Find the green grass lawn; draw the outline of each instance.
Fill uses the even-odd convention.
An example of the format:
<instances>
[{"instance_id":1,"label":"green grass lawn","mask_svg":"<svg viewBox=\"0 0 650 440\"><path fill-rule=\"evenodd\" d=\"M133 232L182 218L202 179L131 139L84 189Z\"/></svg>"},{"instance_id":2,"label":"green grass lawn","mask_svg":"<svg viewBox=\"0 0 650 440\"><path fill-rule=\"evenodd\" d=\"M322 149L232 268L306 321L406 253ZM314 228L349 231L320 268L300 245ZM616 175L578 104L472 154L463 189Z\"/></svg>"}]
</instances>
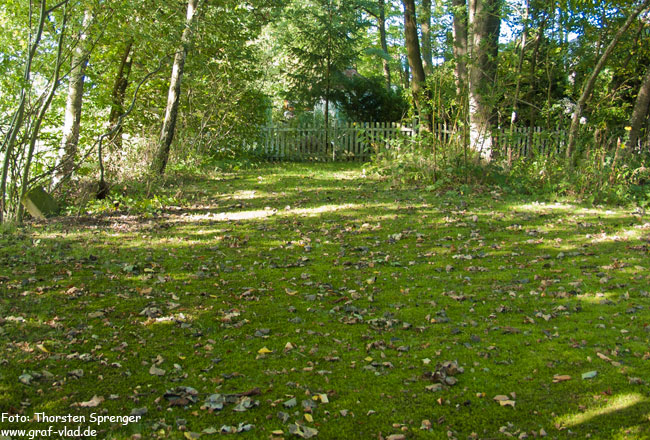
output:
<instances>
[{"instance_id":1,"label":"green grass lawn","mask_svg":"<svg viewBox=\"0 0 650 440\"><path fill-rule=\"evenodd\" d=\"M650 220L623 209L586 207L567 203L543 203L493 192L465 194L398 189L363 175L361 165L283 164L212 179L189 179L168 190L189 202L184 206L171 206L154 215L108 214L94 217L60 218L0 235L0 411L9 414L84 415L85 423L1 422L0 429L90 426L98 431L96 438L217 438L222 430L241 429L231 437L261 439L310 437L322 439L446 439L557 438L650 439ZM126 416L143 413L138 423L90 422L91 415Z\"/></svg>"}]
</instances>

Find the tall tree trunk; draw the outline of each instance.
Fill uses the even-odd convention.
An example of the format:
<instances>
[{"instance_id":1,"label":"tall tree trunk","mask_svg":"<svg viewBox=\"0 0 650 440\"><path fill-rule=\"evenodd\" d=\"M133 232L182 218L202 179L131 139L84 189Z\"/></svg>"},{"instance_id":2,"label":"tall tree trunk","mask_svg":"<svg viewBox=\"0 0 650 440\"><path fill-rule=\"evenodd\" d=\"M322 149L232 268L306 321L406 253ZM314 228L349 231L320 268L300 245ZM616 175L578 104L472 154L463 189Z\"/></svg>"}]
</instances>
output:
<instances>
[{"instance_id":1,"label":"tall tree trunk","mask_svg":"<svg viewBox=\"0 0 650 440\"><path fill-rule=\"evenodd\" d=\"M88 33L89 27L92 21L92 14L90 9L85 9L82 27L79 33L79 38L71 59L72 66L69 83L65 112L63 131L63 137L61 147L63 151L58 176L61 180L69 178L74 168L74 160L77 153L80 130L85 72L87 66L89 54L87 45Z\"/></svg>"},{"instance_id":2,"label":"tall tree trunk","mask_svg":"<svg viewBox=\"0 0 650 440\"><path fill-rule=\"evenodd\" d=\"M329 136L330 132L329 119L329 110L331 87L332 55L332 28L333 12L331 6L331 2L328 1L328 36L326 60L326 84L325 107L324 121L325 123L325 150L327 151L329 144Z\"/></svg>"},{"instance_id":3,"label":"tall tree trunk","mask_svg":"<svg viewBox=\"0 0 650 440\"><path fill-rule=\"evenodd\" d=\"M529 7L529 2L527 0L523 20L524 24L521 39L519 55L516 74L516 82L515 91L513 97L512 107L513 107L510 124L510 128L511 134L514 127L514 124L517 118L517 114L519 101L519 96L521 87L522 69L526 47L527 42Z\"/></svg>"},{"instance_id":4,"label":"tall tree trunk","mask_svg":"<svg viewBox=\"0 0 650 440\"><path fill-rule=\"evenodd\" d=\"M408 90L410 87L410 71L409 67L408 62L404 63L402 58L401 55L398 55L398 64L402 81L402 83L404 90Z\"/></svg>"},{"instance_id":5,"label":"tall tree trunk","mask_svg":"<svg viewBox=\"0 0 650 440\"><path fill-rule=\"evenodd\" d=\"M67 20L67 2L63 12L62 23L57 45L57 53L53 76L48 93L42 103L35 120L34 121L22 175L20 194L16 218L18 223L22 222L24 214L24 207L22 200L27 192L29 184L29 176L35 148L38 138L40 132L40 128L54 96L59 85L60 71L62 63L62 53Z\"/></svg>"},{"instance_id":6,"label":"tall tree trunk","mask_svg":"<svg viewBox=\"0 0 650 440\"><path fill-rule=\"evenodd\" d=\"M456 90L458 97L465 96L468 82L467 65L468 45L467 12L467 7L466 0L452 0L453 10L453 51L455 62L455 72Z\"/></svg>"},{"instance_id":7,"label":"tall tree trunk","mask_svg":"<svg viewBox=\"0 0 650 440\"><path fill-rule=\"evenodd\" d=\"M389 56L386 32L385 2L385 0L378 0L379 13L377 18L380 37L380 43L382 51L384 51L386 56ZM392 88L391 87L391 78L390 65L388 59L383 58L382 61L383 70L388 89Z\"/></svg>"},{"instance_id":8,"label":"tall tree trunk","mask_svg":"<svg viewBox=\"0 0 650 440\"><path fill-rule=\"evenodd\" d=\"M529 75L529 79L531 86L530 94L528 97L528 102L533 102L535 94L538 90L539 86L539 82L537 72L537 66L539 63L539 59L540 47L544 38L544 34L548 20L548 16L545 15L536 32L535 43L533 47L533 52L531 57L531 61ZM535 106L529 105L529 141L532 141L532 134L537 122L538 110Z\"/></svg>"},{"instance_id":9,"label":"tall tree trunk","mask_svg":"<svg viewBox=\"0 0 650 440\"><path fill-rule=\"evenodd\" d=\"M24 116L25 102L27 97L28 89L31 85L31 68L33 60L41 39L47 13L45 0L42 0L41 5L39 19L37 30L28 52L25 67L23 78L24 82L21 88L19 104L11 124L5 143L4 159L2 171L2 175L0 179L0 225L4 220L4 215L6 208L6 190L8 177L9 165L12 159L13 151L17 136L22 126ZM30 31L30 41L32 36Z\"/></svg>"},{"instance_id":10,"label":"tall tree trunk","mask_svg":"<svg viewBox=\"0 0 650 440\"><path fill-rule=\"evenodd\" d=\"M492 137L491 130L494 120L494 82L496 73L498 49L498 39L500 27L500 0L470 0L468 17L470 49L469 82L469 103L470 147L479 153L482 159L489 161L492 155Z\"/></svg>"},{"instance_id":11,"label":"tall tree trunk","mask_svg":"<svg viewBox=\"0 0 650 440\"><path fill-rule=\"evenodd\" d=\"M117 125L119 118L124 112L124 105L125 93L129 83L129 78L132 65L132 50L134 42L132 38L127 41L120 61L120 65L116 76L112 93L112 104L109 119L109 126L111 130ZM123 131L121 127L115 132L111 140L111 144L114 151L121 151L122 147L122 135Z\"/></svg>"},{"instance_id":12,"label":"tall tree trunk","mask_svg":"<svg viewBox=\"0 0 650 440\"><path fill-rule=\"evenodd\" d=\"M412 72L412 79L411 84L416 108L421 120L422 128L426 131L431 131L431 115L428 109L429 106L425 83L426 78L423 66L418 36L415 11L415 4L414 0L402 0L404 8L405 36L408 61Z\"/></svg>"},{"instance_id":13,"label":"tall tree trunk","mask_svg":"<svg viewBox=\"0 0 650 440\"><path fill-rule=\"evenodd\" d=\"M188 0L185 28L184 28L181 39L181 48L175 55L169 89L165 116L157 151L152 164L152 171L163 176L169 157L170 148L175 132L175 128L180 100L181 82L184 66L189 46L191 35L191 28L197 7L198 0Z\"/></svg>"},{"instance_id":14,"label":"tall tree trunk","mask_svg":"<svg viewBox=\"0 0 650 440\"><path fill-rule=\"evenodd\" d=\"M637 145L639 139L641 128L648 117L648 113L650 102L650 67L649 65L639 90L636 100L632 115L630 119L630 128L628 144L629 151L631 151L638 146Z\"/></svg>"},{"instance_id":15,"label":"tall tree trunk","mask_svg":"<svg viewBox=\"0 0 650 440\"><path fill-rule=\"evenodd\" d=\"M422 43L421 47L422 51L422 57L423 67L426 75L431 75L433 71L433 56L432 51L431 28L431 6L432 8L431 0L422 0L421 7L422 8L420 18L421 25Z\"/></svg>"},{"instance_id":16,"label":"tall tree trunk","mask_svg":"<svg viewBox=\"0 0 650 440\"><path fill-rule=\"evenodd\" d=\"M519 98L522 76L522 69L526 47L528 30L529 1L527 0L523 19L524 25L521 38L519 56L516 73L516 84L514 94L512 100L512 109L509 132L510 136L510 141L507 148L507 161L509 167L512 162L512 149L510 145L512 143L515 124L518 116ZM529 145L533 145L530 142Z\"/></svg>"},{"instance_id":17,"label":"tall tree trunk","mask_svg":"<svg viewBox=\"0 0 650 440\"><path fill-rule=\"evenodd\" d=\"M616 33L602 54L588 79L584 85L574 111L571 123L567 148L566 153L567 160L571 160L572 165L576 166L579 156L575 151L581 116L584 108L593 91L597 78L620 39L640 14L650 6L650 0L645 0L642 4L635 9L633 13L629 15L626 21Z\"/></svg>"}]
</instances>

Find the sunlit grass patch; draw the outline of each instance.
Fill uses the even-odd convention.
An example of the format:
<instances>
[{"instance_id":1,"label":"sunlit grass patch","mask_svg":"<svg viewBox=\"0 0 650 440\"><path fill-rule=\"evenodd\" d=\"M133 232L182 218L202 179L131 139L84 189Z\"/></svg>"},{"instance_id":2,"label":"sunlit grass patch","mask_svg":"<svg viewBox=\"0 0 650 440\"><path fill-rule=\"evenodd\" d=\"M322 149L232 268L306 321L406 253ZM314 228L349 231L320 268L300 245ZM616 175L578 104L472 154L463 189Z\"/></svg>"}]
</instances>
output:
<instances>
[{"instance_id":1,"label":"sunlit grass patch","mask_svg":"<svg viewBox=\"0 0 650 440\"><path fill-rule=\"evenodd\" d=\"M147 438L186 438L186 434L244 423L256 425L247 438L268 438L279 429L289 438L289 425L298 421L320 431L317 438L378 438L400 433L409 438L474 438L537 437L543 428L549 438L647 438L648 350L648 267L643 222L621 209L610 215L567 203L542 205L526 199L393 188L363 175L358 164L276 164L224 177L176 184L189 203L142 217L120 213L32 225L10 237L2 234L0 264L0 406L27 414L44 410L55 413L102 411L120 416L147 407L147 414L137 427L110 426L103 438L128 439L136 432ZM235 412L235 402L214 413L200 408L211 394L248 393L260 405ZM180 386L191 387L198 393L197 402L174 406L164 394ZM431 375L443 363L453 361L462 369L449 384L436 382ZM592 241L587 235L617 236L630 230L643 232L627 240ZM70 405L90 400L95 394L106 399L95 409ZM493 399L501 394L514 403L514 408ZM295 397L297 406L288 408L282 404ZM582 374L594 371L596 375L583 381ZM45 369L55 377L38 377ZM554 382L556 375L571 379Z\"/></svg>"},{"instance_id":2,"label":"sunlit grass patch","mask_svg":"<svg viewBox=\"0 0 650 440\"><path fill-rule=\"evenodd\" d=\"M597 407L589 409L579 413L569 414L557 418L557 423L567 427L573 427L588 422L597 417L611 416L612 414L642 403L650 401L650 399L637 393L632 393L628 394L623 394L614 396L608 399L606 403L597 405Z\"/></svg>"}]
</instances>

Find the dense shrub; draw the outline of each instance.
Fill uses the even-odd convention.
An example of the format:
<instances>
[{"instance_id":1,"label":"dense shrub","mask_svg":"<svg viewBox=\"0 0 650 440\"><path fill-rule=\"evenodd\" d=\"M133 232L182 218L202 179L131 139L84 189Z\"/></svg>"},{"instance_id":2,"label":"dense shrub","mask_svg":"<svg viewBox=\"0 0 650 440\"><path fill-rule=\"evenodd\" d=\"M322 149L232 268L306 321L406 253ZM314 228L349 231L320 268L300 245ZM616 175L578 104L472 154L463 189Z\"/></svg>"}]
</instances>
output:
<instances>
[{"instance_id":1,"label":"dense shrub","mask_svg":"<svg viewBox=\"0 0 650 440\"><path fill-rule=\"evenodd\" d=\"M399 89L387 88L384 78L378 77L367 78L360 75L355 75L351 77L342 76L332 94L332 99L338 103L349 120L360 122L365 121L392 122L401 120L408 111L408 104Z\"/></svg>"},{"instance_id":2,"label":"dense shrub","mask_svg":"<svg viewBox=\"0 0 650 440\"><path fill-rule=\"evenodd\" d=\"M477 155L456 140L443 143L428 136L397 140L374 156L371 168L376 174L393 180L396 184L425 186L435 189L459 189L466 192L467 186L496 186L507 192L551 198L569 197L591 203L635 204L644 207L650 204L650 167L645 166L650 158L645 155L625 155L620 147L618 152L609 150L605 147L591 149L589 154L576 166L570 166L562 154L537 155L533 157L521 157L508 164L505 159L497 159L488 164L481 162Z\"/></svg>"}]
</instances>

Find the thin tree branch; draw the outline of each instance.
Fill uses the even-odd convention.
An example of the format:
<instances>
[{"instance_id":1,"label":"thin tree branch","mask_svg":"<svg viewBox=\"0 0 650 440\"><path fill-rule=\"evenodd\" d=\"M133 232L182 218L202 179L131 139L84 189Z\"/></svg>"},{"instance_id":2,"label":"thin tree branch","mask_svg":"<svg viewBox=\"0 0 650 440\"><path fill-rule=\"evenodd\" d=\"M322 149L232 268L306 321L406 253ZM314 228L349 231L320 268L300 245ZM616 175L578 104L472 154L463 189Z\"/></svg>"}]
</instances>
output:
<instances>
[{"instance_id":1,"label":"thin tree branch","mask_svg":"<svg viewBox=\"0 0 650 440\"><path fill-rule=\"evenodd\" d=\"M149 78L159 72L164 66L165 61L172 57L173 54L168 54L161 59L157 68L146 75L137 85L130 105L126 112L119 117L116 126L107 133L101 135L81 159L77 165L75 165L74 170L78 169L85 160L89 157L96 146L107 137L115 133L115 128L119 128L123 120L134 108L138 96L139 90ZM37 176L33 177L29 182L30 185L37 181L54 173L60 169L61 164L49 168L47 171L46 171ZM57 189L60 183L53 188Z\"/></svg>"},{"instance_id":2,"label":"thin tree branch","mask_svg":"<svg viewBox=\"0 0 650 440\"><path fill-rule=\"evenodd\" d=\"M59 3L53 6L46 10L46 14L50 15L49 14L60 7L68 3L70 1L68 0L64 0Z\"/></svg>"}]
</instances>

